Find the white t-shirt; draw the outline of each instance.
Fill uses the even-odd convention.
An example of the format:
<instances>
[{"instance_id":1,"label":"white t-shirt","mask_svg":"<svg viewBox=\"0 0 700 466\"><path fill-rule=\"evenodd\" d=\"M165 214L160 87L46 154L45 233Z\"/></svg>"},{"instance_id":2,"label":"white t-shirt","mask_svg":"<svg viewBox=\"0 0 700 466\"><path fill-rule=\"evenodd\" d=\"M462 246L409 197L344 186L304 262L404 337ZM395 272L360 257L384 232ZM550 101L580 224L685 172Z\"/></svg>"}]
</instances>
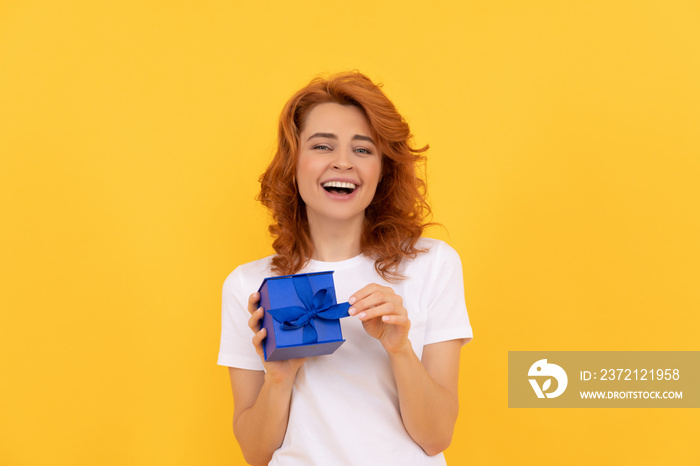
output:
<instances>
[{"instance_id":1,"label":"white t-shirt","mask_svg":"<svg viewBox=\"0 0 700 466\"><path fill-rule=\"evenodd\" d=\"M387 354L379 342L367 334L356 316L340 319L344 343L333 354L309 358L299 371L294 383L287 430L282 446L275 452L270 465L288 466L297 465L445 465L444 455L429 456L409 437L401 419L397 389ZM422 237L416 246L430 250L402 263L402 272L406 279L397 283L388 283L374 270L374 260L362 255L340 262L323 262L312 260L299 274L332 270L338 303L346 302L352 294L371 283L392 287L402 298L411 323L409 339L416 354L421 359L424 345L461 338L464 344L472 339L472 332L465 304L461 262L455 250L442 241ZM222 303L222 330L218 365L263 371L263 365L251 342L252 332L248 326L247 302L249 295L257 290L265 277L270 275L271 256L238 267L224 281Z\"/></svg>"}]
</instances>

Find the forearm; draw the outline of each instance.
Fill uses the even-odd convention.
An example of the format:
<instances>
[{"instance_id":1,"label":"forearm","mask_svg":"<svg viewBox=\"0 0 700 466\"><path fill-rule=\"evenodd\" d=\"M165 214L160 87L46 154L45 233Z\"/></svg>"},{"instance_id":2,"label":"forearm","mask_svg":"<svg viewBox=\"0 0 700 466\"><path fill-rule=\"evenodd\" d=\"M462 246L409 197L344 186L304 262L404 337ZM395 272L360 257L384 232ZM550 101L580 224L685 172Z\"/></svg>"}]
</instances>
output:
<instances>
[{"instance_id":1,"label":"forearm","mask_svg":"<svg viewBox=\"0 0 700 466\"><path fill-rule=\"evenodd\" d=\"M291 397L294 377L280 381L274 381L266 374L262 387L254 404L239 415L234 421L233 430L247 462L253 465L263 464L267 465L271 459L274 451L280 447L286 433L288 421Z\"/></svg>"},{"instance_id":2,"label":"forearm","mask_svg":"<svg viewBox=\"0 0 700 466\"><path fill-rule=\"evenodd\" d=\"M429 455L435 455L446 449L451 441L458 412L458 400L456 396L435 382L427 372L408 341L406 345L400 350L394 353L388 353L398 390L400 410L404 425L411 438Z\"/></svg>"}]
</instances>

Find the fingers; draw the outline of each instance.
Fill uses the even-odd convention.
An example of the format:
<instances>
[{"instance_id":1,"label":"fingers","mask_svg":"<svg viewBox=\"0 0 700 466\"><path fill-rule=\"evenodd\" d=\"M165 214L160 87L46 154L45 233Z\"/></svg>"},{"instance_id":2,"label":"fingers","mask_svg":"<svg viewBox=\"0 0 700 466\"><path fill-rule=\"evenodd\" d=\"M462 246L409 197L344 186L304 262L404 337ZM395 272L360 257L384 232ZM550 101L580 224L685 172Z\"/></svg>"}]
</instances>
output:
<instances>
[{"instance_id":1,"label":"fingers","mask_svg":"<svg viewBox=\"0 0 700 466\"><path fill-rule=\"evenodd\" d=\"M262 306L253 312L248 322L249 327L256 333L260 330L261 324L261 320L264 314Z\"/></svg>"},{"instance_id":2,"label":"fingers","mask_svg":"<svg viewBox=\"0 0 700 466\"><path fill-rule=\"evenodd\" d=\"M351 315L357 316L368 335L380 341L383 346L388 352L393 353L406 348L409 343L408 336L411 327L411 323L401 297L395 293L393 289L375 284L370 284L355 293L348 301L352 307L347 311Z\"/></svg>"},{"instance_id":3,"label":"fingers","mask_svg":"<svg viewBox=\"0 0 700 466\"><path fill-rule=\"evenodd\" d=\"M361 301L371 294L383 291L389 290L393 295L393 289L386 287L381 286L375 283L373 283L364 287L355 293L350 298L348 301L351 306L357 302Z\"/></svg>"},{"instance_id":4,"label":"fingers","mask_svg":"<svg viewBox=\"0 0 700 466\"><path fill-rule=\"evenodd\" d=\"M411 323L409 318L405 315L382 315L382 321L387 324L391 325L404 326L410 328Z\"/></svg>"},{"instance_id":5,"label":"fingers","mask_svg":"<svg viewBox=\"0 0 700 466\"><path fill-rule=\"evenodd\" d=\"M254 334L252 341L258 355L263 356L263 348L262 343L267 335L267 331L265 328L261 328L262 319L264 315L264 311L262 307L258 307L260 297L258 292L250 294L248 301L248 310L251 314L248 324Z\"/></svg>"},{"instance_id":6,"label":"fingers","mask_svg":"<svg viewBox=\"0 0 700 466\"><path fill-rule=\"evenodd\" d=\"M260 297L258 292L254 292L256 293L252 293L249 297L248 304L248 311L252 314L255 312L258 307L258 302L259 304Z\"/></svg>"},{"instance_id":7,"label":"fingers","mask_svg":"<svg viewBox=\"0 0 700 466\"><path fill-rule=\"evenodd\" d=\"M357 315L358 319L364 322L379 317L407 317L407 312L403 307L392 302L386 302L386 303L361 311L355 311L352 315ZM381 319L389 324L391 320Z\"/></svg>"},{"instance_id":8,"label":"fingers","mask_svg":"<svg viewBox=\"0 0 700 466\"><path fill-rule=\"evenodd\" d=\"M350 315L357 315L362 320L388 314L398 314L405 315L406 311L403 305L402 298L394 293L393 289L374 284L371 284L356 293L349 300L352 306L348 311Z\"/></svg>"},{"instance_id":9,"label":"fingers","mask_svg":"<svg viewBox=\"0 0 700 466\"><path fill-rule=\"evenodd\" d=\"M263 348L262 343L267 335L267 331L265 328L261 328L262 319L264 315L264 311L262 307L258 307L260 299L259 293L255 292L250 295L248 301L248 310L251 314L248 324L254 334L252 341L257 353L263 358Z\"/></svg>"},{"instance_id":10,"label":"fingers","mask_svg":"<svg viewBox=\"0 0 700 466\"><path fill-rule=\"evenodd\" d=\"M266 336L267 332L266 328L263 328L256 332L252 339L252 342L259 356L263 357L263 348L262 343Z\"/></svg>"}]
</instances>

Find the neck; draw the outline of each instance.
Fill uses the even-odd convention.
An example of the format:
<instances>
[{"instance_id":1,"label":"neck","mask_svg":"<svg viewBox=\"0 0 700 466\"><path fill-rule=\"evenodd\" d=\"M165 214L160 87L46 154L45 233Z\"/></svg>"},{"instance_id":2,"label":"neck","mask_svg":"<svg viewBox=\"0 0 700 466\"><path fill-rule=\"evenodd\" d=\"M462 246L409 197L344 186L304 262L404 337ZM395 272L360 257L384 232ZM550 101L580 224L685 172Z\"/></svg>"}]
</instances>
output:
<instances>
[{"instance_id":1,"label":"neck","mask_svg":"<svg viewBox=\"0 0 700 466\"><path fill-rule=\"evenodd\" d=\"M330 221L326 219L320 221L310 216L308 219L310 232L314 250L312 255L312 259L325 262L336 262L352 258L360 254L361 252L360 240L364 221L364 216L359 216L356 218L339 221Z\"/></svg>"}]
</instances>

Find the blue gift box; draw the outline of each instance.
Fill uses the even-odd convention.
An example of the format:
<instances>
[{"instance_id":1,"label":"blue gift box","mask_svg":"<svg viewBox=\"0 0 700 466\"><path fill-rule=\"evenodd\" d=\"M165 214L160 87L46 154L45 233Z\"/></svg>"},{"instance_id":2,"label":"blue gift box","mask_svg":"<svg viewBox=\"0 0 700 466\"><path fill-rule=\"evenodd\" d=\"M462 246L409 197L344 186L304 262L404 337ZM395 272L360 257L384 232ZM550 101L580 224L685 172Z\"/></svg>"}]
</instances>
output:
<instances>
[{"instance_id":1,"label":"blue gift box","mask_svg":"<svg viewBox=\"0 0 700 466\"><path fill-rule=\"evenodd\" d=\"M341 330L339 319L348 315L349 303L337 304L336 299L332 271L265 278L259 289L260 297L260 306L265 310L262 325L267 331L267 336L263 344L265 360L272 361L329 354L333 353L344 341Z\"/></svg>"}]
</instances>

